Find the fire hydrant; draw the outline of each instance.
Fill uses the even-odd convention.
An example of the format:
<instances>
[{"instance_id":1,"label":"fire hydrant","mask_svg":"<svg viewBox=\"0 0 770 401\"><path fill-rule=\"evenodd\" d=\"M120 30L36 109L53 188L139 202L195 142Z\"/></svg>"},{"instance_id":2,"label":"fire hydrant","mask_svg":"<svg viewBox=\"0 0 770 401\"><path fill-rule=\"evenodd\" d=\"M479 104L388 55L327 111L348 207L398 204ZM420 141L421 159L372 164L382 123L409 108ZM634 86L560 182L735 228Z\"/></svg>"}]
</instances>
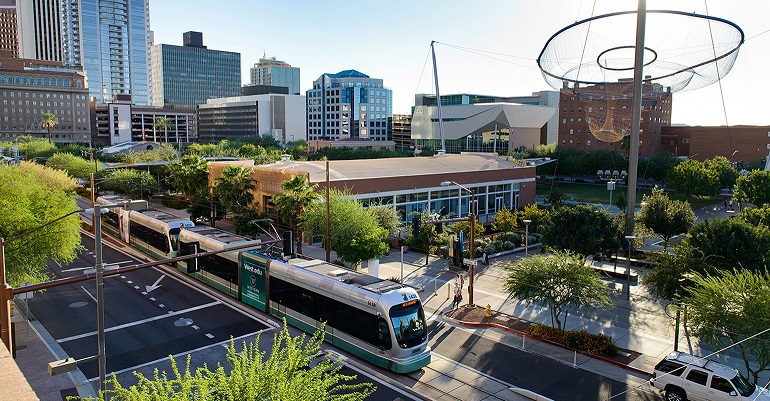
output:
<instances>
[{"instance_id":1,"label":"fire hydrant","mask_svg":"<svg viewBox=\"0 0 770 401\"><path fill-rule=\"evenodd\" d=\"M488 304L486 307L485 317L489 318L491 317L491 306Z\"/></svg>"}]
</instances>

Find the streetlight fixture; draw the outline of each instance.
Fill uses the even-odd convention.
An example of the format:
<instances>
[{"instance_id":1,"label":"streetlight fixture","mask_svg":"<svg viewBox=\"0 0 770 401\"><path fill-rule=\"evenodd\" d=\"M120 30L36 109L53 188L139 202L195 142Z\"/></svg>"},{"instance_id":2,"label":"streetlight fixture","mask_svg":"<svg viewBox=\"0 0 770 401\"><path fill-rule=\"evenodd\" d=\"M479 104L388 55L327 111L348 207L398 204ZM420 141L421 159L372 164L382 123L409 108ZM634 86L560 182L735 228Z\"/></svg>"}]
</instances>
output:
<instances>
[{"instance_id":1,"label":"streetlight fixture","mask_svg":"<svg viewBox=\"0 0 770 401\"><path fill-rule=\"evenodd\" d=\"M525 225L525 257L528 257L528 227L529 225L532 221L528 219L523 220L523 222Z\"/></svg>"},{"instance_id":2,"label":"streetlight fixture","mask_svg":"<svg viewBox=\"0 0 770 401\"><path fill-rule=\"evenodd\" d=\"M454 185L470 193L471 197L471 202L469 206L468 220L470 225L469 248L470 255L469 272L469 283L468 287L469 297L469 301L468 306L474 306L473 293L474 274L475 256L474 242L475 240L475 217L473 211L475 203L475 195L473 191L454 181L445 181L440 184L444 186Z\"/></svg>"},{"instance_id":3,"label":"streetlight fixture","mask_svg":"<svg viewBox=\"0 0 770 401\"><path fill-rule=\"evenodd\" d=\"M629 244L629 248L627 260L627 300L630 300L630 285L631 279L630 281L631 273L631 261L632 245L633 241L636 237L632 235L628 235L624 237L627 240Z\"/></svg>"}]
</instances>

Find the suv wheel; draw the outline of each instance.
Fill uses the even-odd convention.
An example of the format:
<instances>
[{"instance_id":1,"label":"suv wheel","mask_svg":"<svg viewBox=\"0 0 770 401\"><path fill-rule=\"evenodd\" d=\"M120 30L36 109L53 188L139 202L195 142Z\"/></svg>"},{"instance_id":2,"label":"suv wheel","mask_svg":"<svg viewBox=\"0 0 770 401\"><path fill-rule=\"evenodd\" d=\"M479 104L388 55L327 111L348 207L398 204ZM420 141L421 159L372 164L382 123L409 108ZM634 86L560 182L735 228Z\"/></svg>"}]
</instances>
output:
<instances>
[{"instance_id":1,"label":"suv wheel","mask_svg":"<svg viewBox=\"0 0 770 401\"><path fill-rule=\"evenodd\" d=\"M687 400L686 396L682 390L677 388L666 389L666 401L685 401Z\"/></svg>"}]
</instances>

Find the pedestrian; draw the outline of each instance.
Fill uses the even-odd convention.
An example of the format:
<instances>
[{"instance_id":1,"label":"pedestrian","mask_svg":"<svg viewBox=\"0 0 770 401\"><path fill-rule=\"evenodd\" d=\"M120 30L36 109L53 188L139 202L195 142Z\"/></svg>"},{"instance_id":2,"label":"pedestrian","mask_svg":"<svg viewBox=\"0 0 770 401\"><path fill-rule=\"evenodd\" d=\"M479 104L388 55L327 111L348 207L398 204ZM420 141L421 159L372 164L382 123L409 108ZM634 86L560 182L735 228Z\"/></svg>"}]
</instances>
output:
<instances>
[{"instance_id":1,"label":"pedestrian","mask_svg":"<svg viewBox=\"0 0 770 401\"><path fill-rule=\"evenodd\" d=\"M489 256L485 251L483 254L483 259L482 257L483 262L485 265L489 265Z\"/></svg>"},{"instance_id":2,"label":"pedestrian","mask_svg":"<svg viewBox=\"0 0 770 401\"><path fill-rule=\"evenodd\" d=\"M724 201L724 206L725 210L727 210L728 204L728 202L726 198Z\"/></svg>"},{"instance_id":3,"label":"pedestrian","mask_svg":"<svg viewBox=\"0 0 770 401\"><path fill-rule=\"evenodd\" d=\"M742 206L740 202L737 202L737 206L738 212L741 212L742 208L741 210Z\"/></svg>"},{"instance_id":4,"label":"pedestrian","mask_svg":"<svg viewBox=\"0 0 770 401\"><path fill-rule=\"evenodd\" d=\"M731 198L728 202L729 211L730 210L734 210L733 207L733 201Z\"/></svg>"}]
</instances>

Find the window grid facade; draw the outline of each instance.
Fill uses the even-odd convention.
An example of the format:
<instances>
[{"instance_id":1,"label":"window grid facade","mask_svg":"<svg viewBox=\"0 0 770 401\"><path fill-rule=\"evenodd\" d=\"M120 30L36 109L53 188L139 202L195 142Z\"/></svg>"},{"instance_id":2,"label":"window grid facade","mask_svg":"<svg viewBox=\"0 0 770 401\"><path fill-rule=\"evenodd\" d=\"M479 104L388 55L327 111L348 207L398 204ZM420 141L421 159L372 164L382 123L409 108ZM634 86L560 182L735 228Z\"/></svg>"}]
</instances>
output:
<instances>
[{"instance_id":1,"label":"window grid facade","mask_svg":"<svg viewBox=\"0 0 770 401\"><path fill-rule=\"evenodd\" d=\"M390 121L392 117L392 90L384 88L382 79L374 79L355 70L348 70L335 74L325 74L315 81L312 89L306 92L307 110L307 132L308 140L330 140L348 138L358 138L381 141L391 140Z\"/></svg>"},{"instance_id":2,"label":"window grid facade","mask_svg":"<svg viewBox=\"0 0 770 401\"><path fill-rule=\"evenodd\" d=\"M300 69L282 61L277 60L273 57L271 58L263 58L250 70L251 76L251 85L279 86L288 88L288 94L296 95L300 95Z\"/></svg>"},{"instance_id":3,"label":"window grid facade","mask_svg":"<svg viewBox=\"0 0 770 401\"><path fill-rule=\"evenodd\" d=\"M170 106L188 108L193 108L197 105L206 103L206 99L239 96L240 92L241 68L240 70L241 58L239 53L215 50L200 47L180 46L161 44L152 47L153 77L153 105L159 107Z\"/></svg>"},{"instance_id":4,"label":"window grid facade","mask_svg":"<svg viewBox=\"0 0 770 401\"><path fill-rule=\"evenodd\" d=\"M151 98L149 6L147 0L62 0L61 4L63 60L66 65L75 66L82 66L87 74L91 97L95 97L99 103L109 103L115 94L131 94L135 105L149 105Z\"/></svg>"},{"instance_id":5,"label":"window grid facade","mask_svg":"<svg viewBox=\"0 0 770 401\"><path fill-rule=\"evenodd\" d=\"M84 76L74 73L59 73L47 71L11 70L0 69L0 139L7 139L22 135L47 136L48 130L39 123L43 113L53 113L60 123L51 128L52 139L58 142L88 142L90 138L90 118L88 92Z\"/></svg>"}]
</instances>

